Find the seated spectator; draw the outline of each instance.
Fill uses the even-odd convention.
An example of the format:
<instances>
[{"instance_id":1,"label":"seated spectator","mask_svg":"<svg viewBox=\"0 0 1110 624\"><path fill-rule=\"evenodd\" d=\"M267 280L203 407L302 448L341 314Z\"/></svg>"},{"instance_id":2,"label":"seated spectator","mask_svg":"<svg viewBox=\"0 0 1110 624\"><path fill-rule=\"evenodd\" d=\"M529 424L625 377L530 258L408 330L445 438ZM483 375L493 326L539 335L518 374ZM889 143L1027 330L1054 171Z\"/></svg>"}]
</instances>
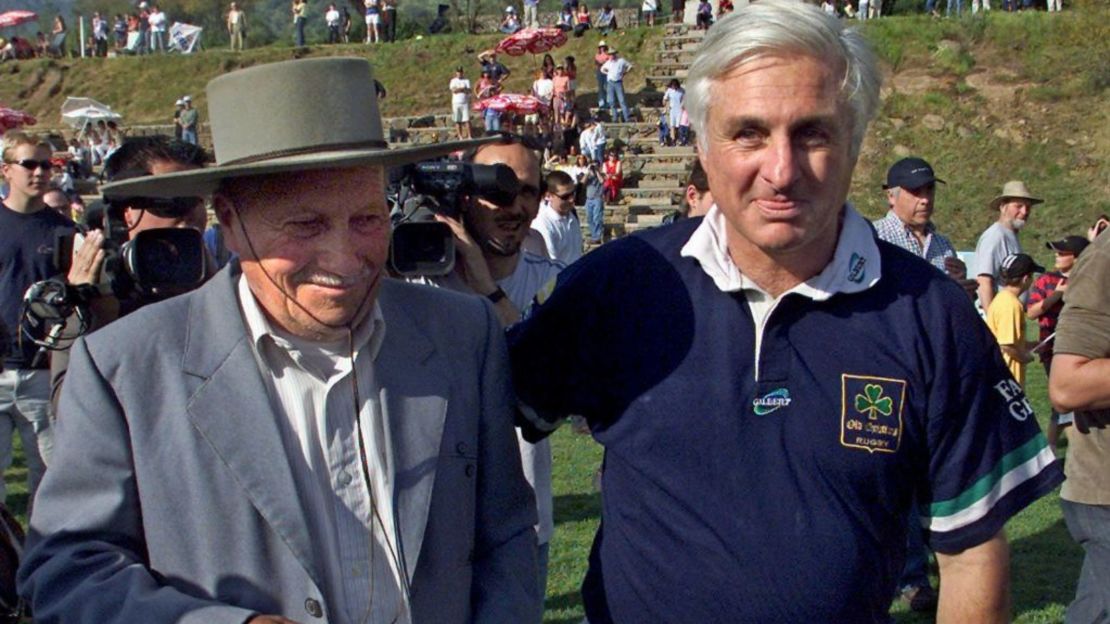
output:
<instances>
[{"instance_id":1,"label":"seated spectator","mask_svg":"<svg viewBox=\"0 0 1110 624\"><path fill-rule=\"evenodd\" d=\"M507 34L513 34L521 30L522 26L519 18L514 7L510 6L506 7L504 17L500 24L499 28L500 32Z\"/></svg>"},{"instance_id":2,"label":"seated spectator","mask_svg":"<svg viewBox=\"0 0 1110 624\"><path fill-rule=\"evenodd\" d=\"M49 52L50 46L45 34L40 31L36 33L35 54L37 57L44 58L49 56Z\"/></svg>"},{"instance_id":3,"label":"seated spectator","mask_svg":"<svg viewBox=\"0 0 1110 624\"><path fill-rule=\"evenodd\" d=\"M16 60L14 44L1 37L0 38L0 61L9 60Z\"/></svg>"},{"instance_id":4,"label":"seated spectator","mask_svg":"<svg viewBox=\"0 0 1110 624\"><path fill-rule=\"evenodd\" d=\"M734 10L734 6L732 0L719 0L719 3L717 17L719 18L724 16L730 13Z\"/></svg>"},{"instance_id":5,"label":"seated spectator","mask_svg":"<svg viewBox=\"0 0 1110 624\"><path fill-rule=\"evenodd\" d=\"M564 6L558 15L558 16L555 26L566 33L574 29L575 17L569 6Z\"/></svg>"},{"instance_id":6,"label":"seated spectator","mask_svg":"<svg viewBox=\"0 0 1110 624\"><path fill-rule=\"evenodd\" d=\"M605 35L619 27L617 23L615 12L611 4L605 4L601 13L599 16L597 26L601 34Z\"/></svg>"},{"instance_id":7,"label":"seated spectator","mask_svg":"<svg viewBox=\"0 0 1110 624\"><path fill-rule=\"evenodd\" d=\"M575 16L574 36L581 37L585 31L592 27L592 21L588 6L584 2L578 6Z\"/></svg>"}]
</instances>

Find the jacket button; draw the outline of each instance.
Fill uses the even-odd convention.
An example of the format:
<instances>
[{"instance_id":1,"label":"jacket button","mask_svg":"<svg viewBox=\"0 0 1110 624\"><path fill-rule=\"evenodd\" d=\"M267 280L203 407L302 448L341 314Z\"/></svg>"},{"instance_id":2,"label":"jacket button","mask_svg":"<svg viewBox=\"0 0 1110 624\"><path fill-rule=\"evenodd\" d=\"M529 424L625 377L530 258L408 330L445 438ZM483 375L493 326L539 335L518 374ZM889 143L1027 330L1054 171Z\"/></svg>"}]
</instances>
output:
<instances>
[{"instance_id":1,"label":"jacket button","mask_svg":"<svg viewBox=\"0 0 1110 624\"><path fill-rule=\"evenodd\" d=\"M309 597L305 602L305 609L308 614L315 618L321 618L323 615L323 609L319 601Z\"/></svg>"},{"instance_id":2,"label":"jacket button","mask_svg":"<svg viewBox=\"0 0 1110 624\"><path fill-rule=\"evenodd\" d=\"M475 470L475 468L473 464L467 464L465 468L465 475L468 477L473 477Z\"/></svg>"},{"instance_id":3,"label":"jacket button","mask_svg":"<svg viewBox=\"0 0 1110 624\"><path fill-rule=\"evenodd\" d=\"M456 451L458 455L465 455L467 450L467 445L463 442L459 442L456 446Z\"/></svg>"}]
</instances>

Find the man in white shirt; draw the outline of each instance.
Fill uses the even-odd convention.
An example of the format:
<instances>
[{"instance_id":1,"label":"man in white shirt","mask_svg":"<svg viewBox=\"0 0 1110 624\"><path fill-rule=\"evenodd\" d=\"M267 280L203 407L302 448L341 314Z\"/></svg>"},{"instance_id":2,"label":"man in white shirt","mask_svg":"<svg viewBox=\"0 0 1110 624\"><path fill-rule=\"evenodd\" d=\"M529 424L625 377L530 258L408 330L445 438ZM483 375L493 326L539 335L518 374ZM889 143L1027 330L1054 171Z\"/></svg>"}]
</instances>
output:
<instances>
[{"instance_id":1,"label":"man in white shirt","mask_svg":"<svg viewBox=\"0 0 1110 624\"><path fill-rule=\"evenodd\" d=\"M565 265L569 265L581 257L583 245L581 225L575 211L575 181L564 171L553 171L546 176L547 191L539 209L538 215L532 224L532 229L538 231L544 239L548 257Z\"/></svg>"},{"instance_id":2,"label":"man in white shirt","mask_svg":"<svg viewBox=\"0 0 1110 624\"><path fill-rule=\"evenodd\" d=\"M610 59L602 65L601 70L606 76L607 84L607 97L611 110L611 120L617 122L617 107L619 103L623 122L628 123L630 119L629 110L626 103L623 82L624 76L634 67L614 49L609 49Z\"/></svg>"},{"instance_id":3,"label":"man in white shirt","mask_svg":"<svg viewBox=\"0 0 1110 624\"><path fill-rule=\"evenodd\" d=\"M341 35L340 29L341 25L341 15L334 3L328 5L327 11L325 13L325 22L328 29L328 44L340 43Z\"/></svg>"},{"instance_id":4,"label":"man in white shirt","mask_svg":"<svg viewBox=\"0 0 1110 624\"><path fill-rule=\"evenodd\" d=\"M512 168L520 184L520 191L511 203L501 206L483 198L471 198L463 208L462 221L440 216L439 220L449 225L454 233L457 257L454 272L444 278L424 280L435 285L483 296L492 302L503 326L508 327L520 321L535 300L541 300L553 289L556 276L564 268L563 264L522 249L544 193L539 154L512 136L506 136L500 143L486 144L465 155L463 160L482 165L504 164ZM542 593L546 585L548 546L554 528L551 477L551 448L547 440L532 444L518 438L525 477L534 489L539 520L536 527L539 550L539 587Z\"/></svg>"},{"instance_id":5,"label":"man in white shirt","mask_svg":"<svg viewBox=\"0 0 1110 624\"><path fill-rule=\"evenodd\" d=\"M449 89L452 95L451 99L452 109L452 119L456 126L457 138L462 139L471 139L471 131L469 122L471 85L469 80L464 77L464 68L460 65L456 70L455 75L449 83Z\"/></svg>"},{"instance_id":6,"label":"man in white shirt","mask_svg":"<svg viewBox=\"0 0 1110 624\"><path fill-rule=\"evenodd\" d=\"M607 143L607 137L602 123L596 119L592 119L586 121L586 127L579 136L579 142L580 152L586 155L594 162L600 164L604 159L605 148Z\"/></svg>"},{"instance_id":7,"label":"man in white shirt","mask_svg":"<svg viewBox=\"0 0 1110 624\"><path fill-rule=\"evenodd\" d=\"M165 53L166 47L167 15L156 5L152 5L148 18L148 23L150 27L150 48L151 52L158 51Z\"/></svg>"}]
</instances>

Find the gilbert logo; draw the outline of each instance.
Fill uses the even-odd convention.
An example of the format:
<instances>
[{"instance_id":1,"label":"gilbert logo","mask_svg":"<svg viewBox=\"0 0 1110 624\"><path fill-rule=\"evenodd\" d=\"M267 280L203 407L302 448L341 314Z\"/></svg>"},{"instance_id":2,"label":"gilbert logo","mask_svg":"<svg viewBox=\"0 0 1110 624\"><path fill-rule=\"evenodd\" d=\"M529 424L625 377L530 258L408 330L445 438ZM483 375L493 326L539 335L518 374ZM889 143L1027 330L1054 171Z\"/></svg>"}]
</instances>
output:
<instances>
[{"instance_id":1,"label":"gilbert logo","mask_svg":"<svg viewBox=\"0 0 1110 624\"><path fill-rule=\"evenodd\" d=\"M865 267L867 259L857 253L853 253L850 259L849 266L848 280L854 283L861 283L866 275L866 271Z\"/></svg>"},{"instance_id":2,"label":"gilbert logo","mask_svg":"<svg viewBox=\"0 0 1110 624\"><path fill-rule=\"evenodd\" d=\"M787 406L791 403L791 399L788 389L784 388L778 388L761 397L757 398L753 400L753 410L756 415L761 416L769 414L783 407Z\"/></svg>"}]
</instances>

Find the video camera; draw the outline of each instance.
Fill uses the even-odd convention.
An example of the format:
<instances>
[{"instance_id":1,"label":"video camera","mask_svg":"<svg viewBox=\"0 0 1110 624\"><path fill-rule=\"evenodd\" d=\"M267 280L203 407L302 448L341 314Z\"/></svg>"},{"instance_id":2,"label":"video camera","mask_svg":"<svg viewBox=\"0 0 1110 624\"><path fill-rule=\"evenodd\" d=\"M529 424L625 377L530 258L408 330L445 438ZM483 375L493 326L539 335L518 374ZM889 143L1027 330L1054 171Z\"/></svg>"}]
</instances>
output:
<instances>
[{"instance_id":1,"label":"video camera","mask_svg":"<svg viewBox=\"0 0 1110 624\"><path fill-rule=\"evenodd\" d=\"M189 291L201 284L205 276L205 261L203 235L193 228L159 228L140 231L129 241L129 229L123 217L124 206L132 204L131 200L112 199L105 204L99 222L94 222L95 216L89 220L89 229L103 229L105 256L101 271L100 292L109 292L122 301L137 295L148 300L158 300ZM197 198L141 198L141 209L161 217L181 216L196 208ZM73 235L62 235L55 247L55 263L63 274L69 272L73 250Z\"/></svg>"},{"instance_id":2,"label":"video camera","mask_svg":"<svg viewBox=\"0 0 1110 624\"><path fill-rule=\"evenodd\" d=\"M446 275L453 270L455 257L454 237L449 226L435 220L435 214L459 218L466 197L481 197L499 205L510 204L519 192L520 184L513 170L505 164L482 165L453 161L425 161L401 169L395 192L391 193L393 229L390 256L390 267L398 274L405 277Z\"/></svg>"}]
</instances>

